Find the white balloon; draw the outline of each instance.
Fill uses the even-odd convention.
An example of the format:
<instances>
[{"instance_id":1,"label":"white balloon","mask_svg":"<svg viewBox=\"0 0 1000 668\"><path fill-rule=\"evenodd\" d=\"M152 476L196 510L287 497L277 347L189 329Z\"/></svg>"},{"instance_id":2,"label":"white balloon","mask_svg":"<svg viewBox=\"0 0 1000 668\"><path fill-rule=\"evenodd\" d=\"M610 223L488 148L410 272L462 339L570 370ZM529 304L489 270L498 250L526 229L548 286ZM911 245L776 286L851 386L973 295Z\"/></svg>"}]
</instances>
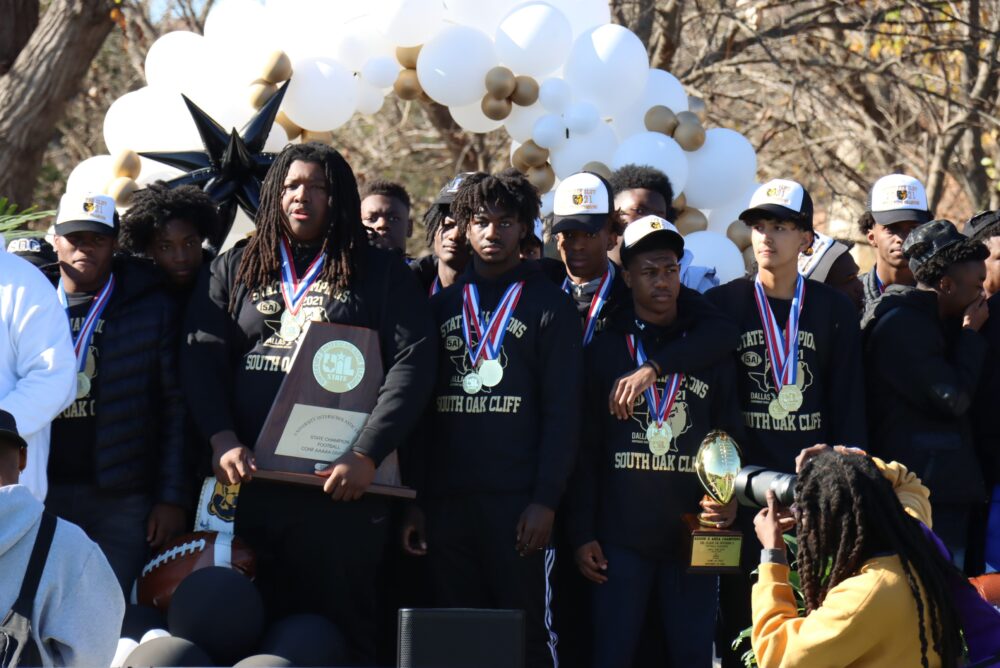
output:
<instances>
[{"instance_id":1,"label":"white balloon","mask_svg":"<svg viewBox=\"0 0 1000 668\"><path fill-rule=\"evenodd\" d=\"M532 138L533 131L535 122L540 118L546 114L545 109L537 103L527 107L522 107L514 104L510 115L504 121L504 126L511 138L519 142L524 142Z\"/></svg>"},{"instance_id":2,"label":"white balloon","mask_svg":"<svg viewBox=\"0 0 1000 668\"><path fill-rule=\"evenodd\" d=\"M201 76L203 69L210 60L208 56L208 49L203 36L187 31L174 31L163 34L152 44L146 56L144 67L147 84L176 91L182 91L189 85L191 78Z\"/></svg>"},{"instance_id":3,"label":"white balloon","mask_svg":"<svg viewBox=\"0 0 1000 668\"><path fill-rule=\"evenodd\" d=\"M647 79L642 96L637 102L615 116L614 124L620 137L626 138L636 133L645 131L645 113L654 106L661 105L667 107L676 113L688 110L688 97L681 83L671 74L663 70L653 68L649 70Z\"/></svg>"},{"instance_id":4,"label":"white balloon","mask_svg":"<svg viewBox=\"0 0 1000 668\"><path fill-rule=\"evenodd\" d=\"M423 45L418 57L417 67L418 79L425 92L435 101L448 106L463 106L481 99L485 92L485 74L498 63L492 41L487 35L475 29L463 26L449 26Z\"/></svg>"},{"instance_id":5,"label":"white balloon","mask_svg":"<svg viewBox=\"0 0 1000 668\"><path fill-rule=\"evenodd\" d=\"M262 3L256 0L217 0L213 5L205 20L203 34L210 41L234 45L251 42L260 47L260 40L264 39L270 42L266 11Z\"/></svg>"},{"instance_id":6,"label":"white balloon","mask_svg":"<svg viewBox=\"0 0 1000 668\"><path fill-rule=\"evenodd\" d=\"M558 178L556 183L550 191L541 196L540 215L543 219L553 213L555 190L558 185Z\"/></svg>"},{"instance_id":7,"label":"white balloon","mask_svg":"<svg viewBox=\"0 0 1000 668\"><path fill-rule=\"evenodd\" d=\"M562 113L570 103L572 99L572 90L570 86L564 79L555 77L546 79L540 84L539 93L539 102L545 110L554 113Z\"/></svg>"},{"instance_id":8,"label":"white balloon","mask_svg":"<svg viewBox=\"0 0 1000 668\"><path fill-rule=\"evenodd\" d=\"M292 122L306 130L319 131L333 130L347 122L356 110L359 96L358 82L354 75L338 62L325 58L311 58L293 62L295 73L287 89L282 108Z\"/></svg>"},{"instance_id":9,"label":"white balloon","mask_svg":"<svg viewBox=\"0 0 1000 668\"><path fill-rule=\"evenodd\" d=\"M588 133L596 127L601 121L599 113L596 107L589 102L584 101L571 104L564 112L563 117L567 128L572 132L583 134Z\"/></svg>"},{"instance_id":10,"label":"white balloon","mask_svg":"<svg viewBox=\"0 0 1000 668\"><path fill-rule=\"evenodd\" d=\"M495 34L496 49L500 62L519 74L538 78L550 74L565 62L573 42L572 28L568 19L558 10L546 3L534 2L517 7L502 20Z\"/></svg>"},{"instance_id":11,"label":"white balloon","mask_svg":"<svg viewBox=\"0 0 1000 668\"><path fill-rule=\"evenodd\" d=\"M709 231L698 231L689 234L684 237L685 250L691 251L694 265L712 267L716 268L716 274L721 284L743 277L746 271L742 254L738 247L723 234Z\"/></svg>"},{"instance_id":12,"label":"white balloon","mask_svg":"<svg viewBox=\"0 0 1000 668\"><path fill-rule=\"evenodd\" d=\"M481 106L481 101L478 100L470 104L459 106L453 106L449 107L449 112L457 124L464 129L470 132L479 133L485 133L497 129L503 125L503 121L495 121L485 116L482 111Z\"/></svg>"},{"instance_id":13,"label":"white balloon","mask_svg":"<svg viewBox=\"0 0 1000 668\"><path fill-rule=\"evenodd\" d=\"M121 638L118 642L114 656L110 664L111 668L120 668L124 665L125 661L131 653L139 644L134 639L128 638Z\"/></svg>"},{"instance_id":14,"label":"white balloon","mask_svg":"<svg viewBox=\"0 0 1000 668\"><path fill-rule=\"evenodd\" d=\"M567 138L567 129L562 119L557 114L548 114L538 119L535 123L532 132L532 138L539 147L552 150L557 148L565 142Z\"/></svg>"},{"instance_id":15,"label":"white balloon","mask_svg":"<svg viewBox=\"0 0 1000 668\"><path fill-rule=\"evenodd\" d=\"M263 150L267 152L278 153L288 144L288 139L287 134L283 127L278 123L274 123L270 130L264 145Z\"/></svg>"},{"instance_id":16,"label":"white balloon","mask_svg":"<svg viewBox=\"0 0 1000 668\"><path fill-rule=\"evenodd\" d=\"M587 135L573 135L561 146L551 153L550 161L557 176L563 179L581 170L588 162L597 161L609 165L616 152L618 141L612 129L606 123L601 123Z\"/></svg>"},{"instance_id":17,"label":"white balloon","mask_svg":"<svg viewBox=\"0 0 1000 668\"><path fill-rule=\"evenodd\" d=\"M644 46L637 36L626 28L618 25L608 24L577 37L565 66L565 78L578 98L592 103L605 115L614 116L616 112L626 109L635 103L642 94L648 77L648 58Z\"/></svg>"},{"instance_id":18,"label":"white balloon","mask_svg":"<svg viewBox=\"0 0 1000 668\"><path fill-rule=\"evenodd\" d=\"M144 635L143 635L138 644L140 645L156 638L169 637L171 635L167 630L159 628L148 630Z\"/></svg>"},{"instance_id":19,"label":"white balloon","mask_svg":"<svg viewBox=\"0 0 1000 668\"><path fill-rule=\"evenodd\" d=\"M136 180L137 184L141 186L145 186L159 180L168 181L184 174L185 172L179 169L151 159L140 156L141 169L139 176Z\"/></svg>"},{"instance_id":20,"label":"white balloon","mask_svg":"<svg viewBox=\"0 0 1000 668\"><path fill-rule=\"evenodd\" d=\"M321 53L331 57L353 72L360 72L369 59L378 56L389 56L395 60L395 45L379 31L379 26L376 16L368 15L355 18L338 27L332 36L328 32L324 39L324 49Z\"/></svg>"},{"instance_id":21,"label":"white balloon","mask_svg":"<svg viewBox=\"0 0 1000 668\"><path fill-rule=\"evenodd\" d=\"M400 67L398 63L394 58L387 56L377 56L368 60L363 67L361 71L361 75L364 82L380 89L391 87L394 83L400 71Z\"/></svg>"},{"instance_id":22,"label":"white balloon","mask_svg":"<svg viewBox=\"0 0 1000 668\"><path fill-rule=\"evenodd\" d=\"M65 189L67 193L81 194L88 192L103 192L104 187L114 176L111 170L112 156L108 155L99 155L88 158L76 165L68 177Z\"/></svg>"},{"instance_id":23,"label":"white balloon","mask_svg":"<svg viewBox=\"0 0 1000 668\"><path fill-rule=\"evenodd\" d=\"M366 115L374 115L380 111L385 101L385 94L381 88L376 88L363 80L358 83L359 96L357 108L357 112Z\"/></svg>"},{"instance_id":24,"label":"white balloon","mask_svg":"<svg viewBox=\"0 0 1000 668\"><path fill-rule=\"evenodd\" d=\"M569 20L572 28L574 38L588 31L611 22L610 3L606 0L545 0L550 4L561 11Z\"/></svg>"},{"instance_id":25,"label":"white balloon","mask_svg":"<svg viewBox=\"0 0 1000 668\"><path fill-rule=\"evenodd\" d=\"M688 159L684 151L673 138L655 132L643 132L634 135L622 142L615 153L610 167L616 170L628 164L644 165L656 168L665 173L670 181L674 193L683 192L688 181Z\"/></svg>"},{"instance_id":26,"label":"white balloon","mask_svg":"<svg viewBox=\"0 0 1000 668\"><path fill-rule=\"evenodd\" d=\"M750 142L738 132L725 128L714 128L707 131L704 146L688 155L690 172L687 184L684 188L674 188L675 192L684 192L688 206L710 209L735 198L745 191L755 178L757 165L756 155Z\"/></svg>"},{"instance_id":27,"label":"white balloon","mask_svg":"<svg viewBox=\"0 0 1000 668\"><path fill-rule=\"evenodd\" d=\"M376 0L371 10L371 15L377 17L381 33L398 46L405 47L417 46L424 43L440 29L444 15L444 7L441 0Z\"/></svg>"},{"instance_id":28,"label":"white balloon","mask_svg":"<svg viewBox=\"0 0 1000 668\"><path fill-rule=\"evenodd\" d=\"M203 147L194 124L180 94L171 90L166 90L156 87L148 86L124 95L113 102L104 119L103 134L109 153L116 154L123 150L130 149L136 151L157 151L199 149Z\"/></svg>"},{"instance_id":29,"label":"white balloon","mask_svg":"<svg viewBox=\"0 0 1000 668\"><path fill-rule=\"evenodd\" d=\"M513 7L523 2L523 0L445 0L445 18L448 22L477 29L488 35L493 35L500 22Z\"/></svg>"},{"instance_id":30,"label":"white balloon","mask_svg":"<svg viewBox=\"0 0 1000 668\"><path fill-rule=\"evenodd\" d=\"M744 193L734 199L709 210L702 210L708 220L708 230L725 235L730 224L738 219L739 214L748 208L750 200L759 184L753 183Z\"/></svg>"}]
</instances>

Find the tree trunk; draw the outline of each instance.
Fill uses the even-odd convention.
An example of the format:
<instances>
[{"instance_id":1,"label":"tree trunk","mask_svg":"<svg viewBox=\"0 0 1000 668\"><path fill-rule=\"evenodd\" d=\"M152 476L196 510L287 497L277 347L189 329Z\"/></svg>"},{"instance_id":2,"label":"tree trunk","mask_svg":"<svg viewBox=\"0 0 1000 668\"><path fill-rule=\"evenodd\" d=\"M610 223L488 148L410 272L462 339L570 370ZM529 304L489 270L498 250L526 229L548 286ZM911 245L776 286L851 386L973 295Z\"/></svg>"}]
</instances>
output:
<instances>
[{"instance_id":1,"label":"tree trunk","mask_svg":"<svg viewBox=\"0 0 1000 668\"><path fill-rule=\"evenodd\" d=\"M108 0L53 0L40 22L15 59L10 70L0 78L0 194L23 206L29 205L45 149L68 102L77 91L90 64L113 26L109 13L112 7ZM31 4L23 0L15 0L22 4Z\"/></svg>"}]
</instances>

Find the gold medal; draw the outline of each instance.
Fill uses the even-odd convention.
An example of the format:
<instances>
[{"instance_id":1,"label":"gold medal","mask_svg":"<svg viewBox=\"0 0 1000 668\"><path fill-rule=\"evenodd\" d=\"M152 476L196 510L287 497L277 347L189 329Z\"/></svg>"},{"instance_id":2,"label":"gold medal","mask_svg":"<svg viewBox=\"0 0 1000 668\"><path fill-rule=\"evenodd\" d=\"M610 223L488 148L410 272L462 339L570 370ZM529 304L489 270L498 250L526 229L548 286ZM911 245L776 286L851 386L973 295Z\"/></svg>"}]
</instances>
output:
<instances>
[{"instance_id":1,"label":"gold medal","mask_svg":"<svg viewBox=\"0 0 1000 668\"><path fill-rule=\"evenodd\" d=\"M664 422L658 426L655 421L649 424L646 431L646 435L650 452L656 456L661 456L665 454L669 451L673 436L672 430L668 423Z\"/></svg>"},{"instance_id":2,"label":"gold medal","mask_svg":"<svg viewBox=\"0 0 1000 668\"><path fill-rule=\"evenodd\" d=\"M771 418L775 420L783 420L787 417L789 413L781 404L778 399L773 399L768 406L768 412Z\"/></svg>"},{"instance_id":3,"label":"gold medal","mask_svg":"<svg viewBox=\"0 0 1000 668\"><path fill-rule=\"evenodd\" d=\"M77 376L77 386L76 399L82 399L89 395L91 388L91 381L85 372L79 372Z\"/></svg>"},{"instance_id":4,"label":"gold medal","mask_svg":"<svg viewBox=\"0 0 1000 668\"><path fill-rule=\"evenodd\" d=\"M293 342L297 340L302 333L302 325L298 322L298 318L286 310L282 313L279 332L279 337L287 342Z\"/></svg>"},{"instance_id":5,"label":"gold medal","mask_svg":"<svg viewBox=\"0 0 1000 668\"><path fill-rule=\"evenodd\" d=\"M503 368L498 360L482 360L477 371L483 386L491 388L499 384L503 377Z\"/></svg>"},{"instance_id":6,"label":"gold medal","mask_svg":"<svg viewBox=\"0 0 1000 668\"><path fill-rule=\"evenodd\" d=\"M803 401L803 396L801 390L795 385L786 385L781 388L778 394L777 400L784 409L790 413L795 412L801 408Z\"/></svg>"},{"instance_id":7,"label":"gold medal","mask_svg":"<svg viewBox=\"0 0 1000 668\"><path fill-rule=\"evenodd\" d=\"M473 372L468 374L464 377L462 382L464 391L468 394L476 394L483 388L483 382L480 376L477 373Z\"/></svg>"}]
</instances>

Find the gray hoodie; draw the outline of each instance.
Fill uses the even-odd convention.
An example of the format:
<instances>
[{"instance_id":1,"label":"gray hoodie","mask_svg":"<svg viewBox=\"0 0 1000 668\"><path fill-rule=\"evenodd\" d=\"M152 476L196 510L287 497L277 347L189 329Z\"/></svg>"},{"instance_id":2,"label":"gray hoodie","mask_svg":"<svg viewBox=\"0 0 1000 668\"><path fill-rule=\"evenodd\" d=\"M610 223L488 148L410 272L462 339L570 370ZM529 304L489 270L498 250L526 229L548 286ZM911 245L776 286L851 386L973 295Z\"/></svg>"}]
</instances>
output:
<instances>
[{"instance_id":1,"label":"gray hoodie","mask_svg":"<svg viewBox=\"0 0 1000 668\"><path fill-rule=\"evenodd\" d=\"M35 600L31 623L33 634L45 666L109 666L115 654L125 607L122 591L105 557L96 544L76 525L59 519ZM43 506L23 485L0 486L0 618L6 615L15 602L40 523Z\"/></svg>"}]
</instances>

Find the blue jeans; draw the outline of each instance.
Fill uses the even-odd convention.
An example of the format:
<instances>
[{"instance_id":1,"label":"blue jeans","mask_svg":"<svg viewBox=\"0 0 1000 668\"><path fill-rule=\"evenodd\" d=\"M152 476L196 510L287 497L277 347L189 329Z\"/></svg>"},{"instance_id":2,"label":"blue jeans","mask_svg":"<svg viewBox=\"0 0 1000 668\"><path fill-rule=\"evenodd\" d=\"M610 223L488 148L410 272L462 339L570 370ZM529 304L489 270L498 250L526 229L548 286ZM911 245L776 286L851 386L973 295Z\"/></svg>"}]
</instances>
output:
<instances>
[{"instance_id":1,"label":"blue jeans","mask_svg":"<svg viewBox=\"0 0 1000 668\"><path fill-rule=\"evenodd\" d=\"M685 565L643 557L634 550L609 544L602 544L602 550L608 562L607 582L593 587L594 668L629 668L632 664L650 597L656 595L660 606L668 662L666 666L676 668L698 668L711 666L718 596L718 580L716 576L687 574Z\"/></svg>"}]
</instances>

